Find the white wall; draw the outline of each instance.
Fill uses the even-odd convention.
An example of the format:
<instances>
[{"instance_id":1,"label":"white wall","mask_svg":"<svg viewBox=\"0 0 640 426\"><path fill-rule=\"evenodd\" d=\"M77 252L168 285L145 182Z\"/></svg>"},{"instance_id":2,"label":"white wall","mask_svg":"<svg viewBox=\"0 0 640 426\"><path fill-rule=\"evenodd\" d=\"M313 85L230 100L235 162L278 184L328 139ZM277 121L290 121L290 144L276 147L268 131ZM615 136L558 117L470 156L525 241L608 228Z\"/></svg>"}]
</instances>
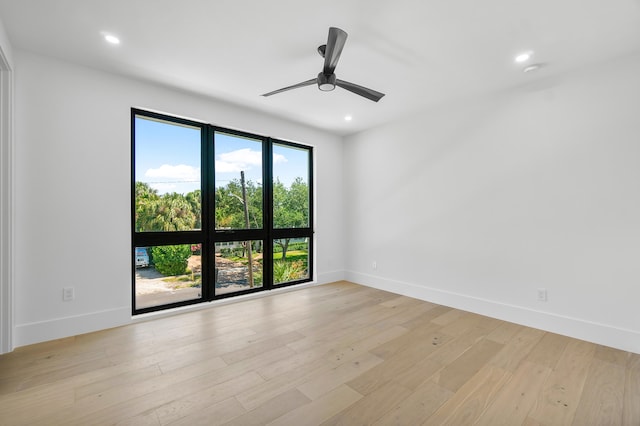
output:
<instances>
[{"instance_id":1,"label":"white wall","mask_svg":"<svg viewBox=\"0 0 640 426\"><path fill-rule=\"evenodd\" d=\"M131 319L130 218L130 107L146 108L294 141L314 146L316 169L316 278L319 283L343 278L344 265L342 215L342 146L340 138L326 133L235 106L63 62L16 50L16 227L15 280L16 346L67 336L128 323ZM65 285L75 287L76 299L71 302L62 302L62 289Z\"/></svg>"},{"instance_id":2,"label":"white wall","mask_svg":"<svg viewBox=\"0 0 640 426\"><path fill-rule=\"evenodd\" d=\"M424 111L398 122L346 138L344 150L348 280L640 353L640 70L640 55L494 95ZM548 302L539 302L536 298L539 287L548 289Z\"/></svg>"}]
</instances>

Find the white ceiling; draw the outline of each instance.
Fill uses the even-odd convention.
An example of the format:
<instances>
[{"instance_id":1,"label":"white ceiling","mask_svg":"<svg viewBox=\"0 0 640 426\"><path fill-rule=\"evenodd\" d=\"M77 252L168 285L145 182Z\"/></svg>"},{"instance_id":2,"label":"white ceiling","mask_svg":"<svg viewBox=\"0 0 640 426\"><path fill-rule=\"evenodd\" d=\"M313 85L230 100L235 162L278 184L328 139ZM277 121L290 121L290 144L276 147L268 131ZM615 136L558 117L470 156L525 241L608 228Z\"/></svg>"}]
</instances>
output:
<instances>
[{"instance_id":1,"label":"white ceiling","mask_svg":"<svg viewBox=\"0 0 640 426\"><path fill-rule=\"evenodd\" d=\"M0 0L0 15L14 48L21 48L108 71L140 78L253 108L344 135L376 126L416 109L483 92L499 90L640 50L640 0L327 0L321 1L295 0ZM350 34L335 73L339 78L387 93L378 104L340 89L326 93L311 86L265 98L260 94L316 77L324 62L315 49L325 43L329 26L337 26ZM532 61L548 64L537 72L526 73L512 59L522 50L534 50ZM101 35L105 32L117 35L123 41L117 46L106 44ZM345 122L344 115L353 115L353 121Z\"/></svg>"}]
</instances>

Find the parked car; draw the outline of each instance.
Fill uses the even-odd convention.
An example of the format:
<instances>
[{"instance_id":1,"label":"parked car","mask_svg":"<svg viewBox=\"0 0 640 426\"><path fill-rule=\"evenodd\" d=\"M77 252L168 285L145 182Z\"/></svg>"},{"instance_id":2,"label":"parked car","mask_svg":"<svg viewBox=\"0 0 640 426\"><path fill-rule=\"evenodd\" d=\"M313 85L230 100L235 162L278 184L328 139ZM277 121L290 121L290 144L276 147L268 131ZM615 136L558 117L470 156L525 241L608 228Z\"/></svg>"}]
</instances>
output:
<instances>
[{"instance_id":1,"label":"parked car","mask_svg":"<svg viewBox=\"0 0 640 426\"><path fill-rule=\"evenodd\" d=\"M141 268L148 267L149 265L149 256L146 247L136 247L135 252L135 264L136 268Z\"/></svg>"}]
</instances>

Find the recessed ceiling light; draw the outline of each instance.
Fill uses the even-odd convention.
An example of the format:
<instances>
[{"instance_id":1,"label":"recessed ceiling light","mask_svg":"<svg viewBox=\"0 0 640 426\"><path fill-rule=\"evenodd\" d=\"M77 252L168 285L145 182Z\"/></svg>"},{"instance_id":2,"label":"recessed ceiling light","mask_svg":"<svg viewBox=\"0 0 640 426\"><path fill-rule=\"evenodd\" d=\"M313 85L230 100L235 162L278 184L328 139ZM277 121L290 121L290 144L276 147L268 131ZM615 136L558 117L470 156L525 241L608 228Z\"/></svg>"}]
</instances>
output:
<instances>
[{"instance_id":1,"label":"recessed ceiling light","mask_svg":"<svg viewBox=\"0 0 640 426\"><path fill-rule=\"evenodd\" d=\"M120 44L120 40L119 38L115 36L110 34L106 34L105 36L104 34L104 39L108 42L112 44Z\"/></svg>"},{"instance_id":2,"label":"recessed ceiling light","mask_svg":"<svg viewBox=\"0 0 640 426\"><path fill-rule=\"evenodd\" d=\"M531 51L527 52L524 52L520 54L515 57L515 62L519 63L523 63L527 61L531 58L533 52L529 52Z\"/></svg>"},{"instance_id":3,"label":"recessed ceiling light","mask_svg":"<svg viewBox=\"0 0 640 426\"><path fill-rule=\"evenodd\" d=\"M352 116L350 115L348 115L344 117L345 122L346 121L350 121L352 120Z\"/></svg>"}]
</instances>

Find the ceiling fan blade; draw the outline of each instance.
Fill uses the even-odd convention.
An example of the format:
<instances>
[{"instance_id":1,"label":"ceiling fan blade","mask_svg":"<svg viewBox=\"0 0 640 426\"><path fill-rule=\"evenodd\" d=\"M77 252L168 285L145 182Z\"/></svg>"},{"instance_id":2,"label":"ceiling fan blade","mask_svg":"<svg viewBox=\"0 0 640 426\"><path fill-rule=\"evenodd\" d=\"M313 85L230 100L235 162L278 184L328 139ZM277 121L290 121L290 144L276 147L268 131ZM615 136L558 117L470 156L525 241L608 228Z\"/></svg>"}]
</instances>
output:
<instances>
[{"instance_id":1,"label":"ceiling fan blade","mask_svg":"<svg viewBox=\"0 0 640 426\"><path fill-rule=\"evenodd\" d=\"M280 93L286 91L311 85L313 84L317 84L317 78L314 78L297 84L286 87L261 95L265 97Z\"/></svg>"},{"instance_id":2,"label":"ceiling fan blade","mask_svg":"<svg viewBox=\"0 0 640 426\"><path fill-rule=\"evenodd\" d=\"M335 27L330 27L328 38L325 50L325 59L323 71L324 75L329 75L333 74L339 59L347 38L347 32Z\"/></svg>"},{"instance_id":3,"label":"ceiling fan blade","mask_svg":"<svg viewBox=\"0 0 640 426\"><path fill-rule=\"evenodd\" d=\"M359 85L342 80L336 78L336 86L340 87L353 93L357 94L373 101L378 102L385 94Z\"/></svg>"}]
</instances>

